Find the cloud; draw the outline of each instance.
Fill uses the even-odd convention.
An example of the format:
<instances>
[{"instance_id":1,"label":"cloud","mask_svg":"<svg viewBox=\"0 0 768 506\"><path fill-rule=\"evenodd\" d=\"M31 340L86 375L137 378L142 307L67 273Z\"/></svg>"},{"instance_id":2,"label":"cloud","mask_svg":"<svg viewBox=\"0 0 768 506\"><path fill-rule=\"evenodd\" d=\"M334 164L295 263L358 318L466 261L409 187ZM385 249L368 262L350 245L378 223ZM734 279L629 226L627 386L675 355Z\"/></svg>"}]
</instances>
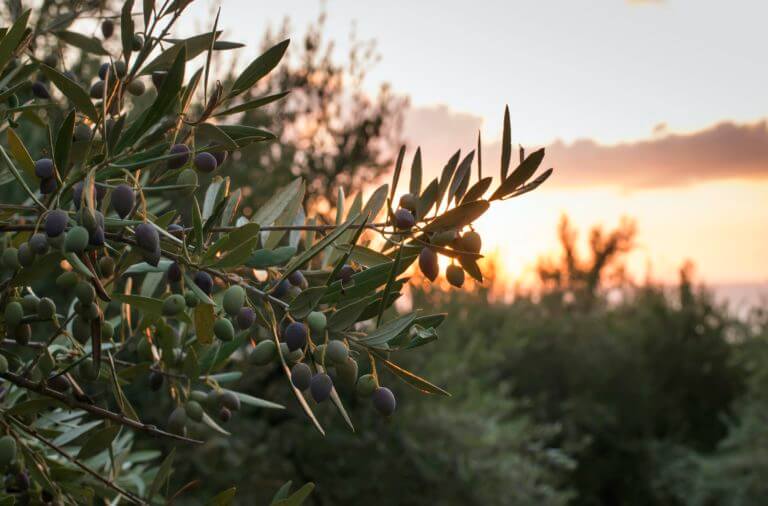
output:
<instances>
[{"instance_id":1,"label":"cloud","mask_svg":"<svg viewBox=\"0 0 768 506\"><path fill-rule=\"evenodd\" d=\"M660 124L649 138L636 141L607 145L591 139L578 140L571 143L556 141L547 146L546 167L555 167L555 173L547 184L553 186L616 186L626 190L686 185L720 179L768 179L768 123L764 120L756 123L722 122L701 130L688 133L671 133L665 124ZM403 133L412 146L421 145L426 179L437 176L443 165L455 150L461 148L463 153L475 148L476 136L483 123L482 117L454 111L445 106L412 108L407 113ZM496 142L483 145L483 165L487 173L496 174L500 156L500 144ZM533 150L540 146L528 145L526 149Z\"/></svg>"},{"instance_id":2,"label":"cloud","mask_svg":"<svg viewBox=\"0 0 768 506\"><path fill-rule=\"evenodd\" d=\"M604 145L592 140L581 140L568 144L558 141L548 147L546 163L557 168L556 177L552 177L551 184L566 185L617 185L627 189L683 185L717 179L744 178L768 178L768 126L765 121L752 124L739 124L731 122L723 122L706 129L686 134L662 134L647 140L609 145Z\"/></svg>"}]
</instances>

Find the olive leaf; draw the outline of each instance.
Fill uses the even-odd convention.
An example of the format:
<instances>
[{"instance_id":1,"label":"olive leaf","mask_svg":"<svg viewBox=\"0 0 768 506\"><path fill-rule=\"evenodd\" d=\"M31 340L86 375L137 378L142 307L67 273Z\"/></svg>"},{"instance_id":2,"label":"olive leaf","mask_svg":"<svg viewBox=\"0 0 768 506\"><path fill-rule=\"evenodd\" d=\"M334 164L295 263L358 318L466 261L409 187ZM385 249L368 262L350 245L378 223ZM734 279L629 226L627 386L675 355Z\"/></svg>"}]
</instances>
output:
<instances>
[{"instance_id":1,"label":"olive leaf","mask_svg":"<svg viewBox=\"0 0 768 506\"><path fill-rule=\"evenodd\" d=\"M289 38L272 47L246 67L234 82L228 96L233 97L251 88L257 82L275 68L285 53L290 42Z\"/></svg>"}]
</instances>

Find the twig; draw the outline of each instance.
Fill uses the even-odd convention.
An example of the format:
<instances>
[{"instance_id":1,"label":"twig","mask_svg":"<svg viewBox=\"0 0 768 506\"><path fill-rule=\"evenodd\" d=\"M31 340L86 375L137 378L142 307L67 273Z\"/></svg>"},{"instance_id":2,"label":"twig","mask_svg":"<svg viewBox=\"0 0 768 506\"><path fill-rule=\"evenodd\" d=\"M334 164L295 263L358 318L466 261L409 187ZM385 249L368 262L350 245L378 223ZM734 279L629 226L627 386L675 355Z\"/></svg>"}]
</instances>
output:
<instances>
[{"instance_id":1,"label":"twig","mask_svg":"<svg viewBox=\"0 0 768 506\"><path fill-rule=\"evenodd\" d=\"M101 418L108 419L120 424L136 430L144 432L156 437L164 437L188 443L201 444L204 442L161 430L155 426L136 421L125 416L108 410L89 403L78 401L62 393L12 373L8 372L6 373L0 373L1 377L20 387L57 400L72 408L80 409Z\"/></svg>"},{"instance_id":2,"label":"twig","mask_svg":"<svg viewBox=\"0 0 768 506\"><path fill-rule=\"evenodd\" d=\"M52 450L66 459L102 483L109 488L115 491L129 500L136 504L149 504L134 494L126 490L104 477L75 458L71 456L58 446L44 438L36 431L26 425L13 415L6 415L16 426L36 439Z\"/></svg>"}]
</instances>

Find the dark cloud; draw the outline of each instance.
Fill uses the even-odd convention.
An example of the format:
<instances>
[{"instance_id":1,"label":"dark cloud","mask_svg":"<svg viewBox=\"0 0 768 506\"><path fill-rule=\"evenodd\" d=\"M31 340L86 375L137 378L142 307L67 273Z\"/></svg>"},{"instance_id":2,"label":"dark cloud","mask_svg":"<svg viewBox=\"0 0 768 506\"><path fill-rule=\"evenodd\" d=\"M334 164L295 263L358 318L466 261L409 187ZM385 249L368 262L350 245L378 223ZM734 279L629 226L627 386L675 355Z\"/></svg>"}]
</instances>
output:
<instances>
[{"instance_id":1,"label":"dark cloud","mask_svg":"<svg viewBox=\"0 0 768 506\"><path fill-rule=\"evenodd\" d=\"M547 185L556 186L590 186L603 185L618 186L628 190L691 184L718 179L747 178L768 178L768 125L765 120L755 123L723 122L701 130L683 134L670 133L666 124L659 124L648 139L608 145L589 139L566 143L558 140L548 146L544 164L557 170ZM464 152L475 148L477 131L482 125L482 119L470 114L455 112L444 106L413 108L408 112L405 123L405 135L413 147L418 143L422 146L426 178L436 176L449 156L459 147ZM484 144L483 151L484 166L489 173L496 173L500 154L500 143ZM528 145L527 149L532 150L540 146Z\"/></svg>"}]
</instances>

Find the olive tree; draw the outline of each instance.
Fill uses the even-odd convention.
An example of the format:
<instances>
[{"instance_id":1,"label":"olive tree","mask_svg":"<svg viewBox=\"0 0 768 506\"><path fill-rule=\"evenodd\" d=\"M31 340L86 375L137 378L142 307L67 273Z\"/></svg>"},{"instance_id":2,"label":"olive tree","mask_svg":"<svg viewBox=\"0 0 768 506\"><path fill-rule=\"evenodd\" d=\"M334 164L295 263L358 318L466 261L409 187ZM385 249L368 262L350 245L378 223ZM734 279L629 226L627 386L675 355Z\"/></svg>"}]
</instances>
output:
<instances>
[{"instance_id":1,"label":"olive tree","mask_svg":"<svg viewBox=\"0 0 768 506\"><path fill-rule=\"evenodd\" d=\"M274 135L263 128L231 121L238 113L262 107L277 97L249 97L247 93L278 65L290 41L279 42L249 64L226 86L215 80L212 54L243 46L221 39L217 15L210 32L183 39L173 38L172 29L190 2L165 0L161 6L150 0L138 5L129 0L115 13L95 2L65 4L51 21L10 1L11 16L0 40L0 110L4 142L0 144L0 182L8 189L0 206L0 332L0 376L4 381L0 411L0 465L6 476L3 501L67 504L94 502L164 503L189 492L194 483L171 487L174 451L163 454L151 446L152 437L194 447L215 433L229 435L225 424L243 410L281 410L283 405L235 388L244 369L278 364L287 389L320 435L326 433L314 411L319 403L331 403L350 430L355 430L339 388L370 401L371 409L385 417L396 416L397 400L387 384L399 379L425 395L449 395L444 389L398 364L398 356L434 342L446 316L416 309L403 315L389 309L401 294L415 263L423 276L433 282L440 274L439 255L452 259L444 275L451 285L463 286L465 273L480 283L481 238L471 226L492 204L536 189L551 173L551 169L534 178L544 152L520 153L520 164L511 171L511 144L506 113L499 184L483 173L480 152L451 156L440 176L423 186L420 153L414 155L409 174L409 193L395 197L406 153L401 148L390 183L348 202L338 197L334 223L319 224L303 207L305 184L299 177L278 190L247 219L241 212L242 192L230 186L227 159L251 145L275 142ZM68 53L79 50L104 60L93 76L67 70ZM310 482L292 493L287 485L276 493L275 504L300 504L313 490ZM153 404L138 412L130 399L137 389L153 393ZM39 54L39 38L56 40L62 49L56 54ZM48 140L31 152L24 133L36 129ZM233 487L213 499L212 504L229 504L236 493ZM86 35L88 23L97 23L99 36ZM371 372L359 375L359 363Z\"/></svg>"}]
</instances>

